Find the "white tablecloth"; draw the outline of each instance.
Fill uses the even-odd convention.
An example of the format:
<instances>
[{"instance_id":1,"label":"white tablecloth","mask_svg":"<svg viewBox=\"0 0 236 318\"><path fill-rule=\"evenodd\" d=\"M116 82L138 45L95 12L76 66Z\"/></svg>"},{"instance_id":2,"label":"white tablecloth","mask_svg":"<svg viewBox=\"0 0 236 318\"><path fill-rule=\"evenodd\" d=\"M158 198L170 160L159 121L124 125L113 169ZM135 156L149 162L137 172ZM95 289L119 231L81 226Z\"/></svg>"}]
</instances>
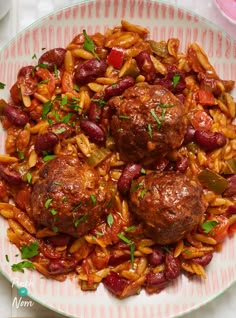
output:
<instances>
[{"instance_id":1,"label":"white tablecloth","mask_svg":"<svg viewBox=\"0 0 236 318\"><path fill-rule=\"evenodd\" d=\"M10 12L0 22L0 49L6 44L8 40L18 32L44 15L49 13L54 10L77 2L76 0L4 0L7 1L12 1L12 6ZM31 303L32 307L22 307L16 308L16 304L13 304L14 299L17 294L17 290L0 274L0 318L62 318L63 316L53 312L35 302ZM236 283L222 295L210 303L197 310L182 317L183 318L197 318L201 317L206 318L234 318L236 314ZM216 7L214 0L169 0L170 3L173 3L191 10L207 18L224 29L230 35L236 39L236 26L223 17Z\"/></svg>"}]
</instances>

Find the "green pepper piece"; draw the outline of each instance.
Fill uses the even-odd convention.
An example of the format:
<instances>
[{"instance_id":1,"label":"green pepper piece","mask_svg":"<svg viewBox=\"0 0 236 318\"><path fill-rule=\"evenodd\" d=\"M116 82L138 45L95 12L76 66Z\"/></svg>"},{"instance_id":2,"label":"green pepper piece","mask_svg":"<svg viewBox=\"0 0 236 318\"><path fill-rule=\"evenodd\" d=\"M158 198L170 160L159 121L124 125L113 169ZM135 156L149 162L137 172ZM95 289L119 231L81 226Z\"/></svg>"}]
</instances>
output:
<instances>
[{"instance_id":1,"label":"green pepper piece","mask_svg":"<svg viewBox=\"0 0 236 318\"><path fill-rule=\"evenodd\" d=\"M233 159L226 160L226 165L227 165L224 170L224 174L235 174L236 172L236 160L235 158L231 158Z\"/></svg>"},{"instance_id":2,"label":"green pepper piece","mask_svg":"<svg viewBox=\"0 0 236 318\"><path fill-rule=\"evenodd\" d=\"M128 59L124 64L119 73L119 77L130 76L131 76L135 78L138 76L140 72L135 59Z\"/></svg>"},{"instance_id":3,"label":"green pepper piece","mask_svg":"<svg viewBox=\"0 0 236 318\"><path fill-rule=\"evenodd\" d=\"M156 55L160 57L165 58L169 56L168 48L167 47L167 43L165 41L161 41L159 42L152 40L150 40L148 41L150 45L152 50Z\"/></svg>"},{"instance_id":4,"label":"green pepper piece","mask_svg":"<svg viewBox=\"0 0 236 318\"><path fill-rule=\"evenodd\" d=\"M88 156L87 162L90 166L94 167L101 163L104 160L111 154L111 151L108 149L101 147L103 148L96 148L91 154L89 158Z\"/></svg>"},{"instance_id":5,"label":"green pepper piece","mask_svg":"<svg viewBox=\"0 0 236 318\"><path fill-rule=\"evenodd\" d=\"M228 182L225 178L218 174L214 172L209 169L204 169L199 173L198 178L201 184L210 190L211 190L217 194L221 194L225 191L228 186Z\"/></svg>"}]
</instances>

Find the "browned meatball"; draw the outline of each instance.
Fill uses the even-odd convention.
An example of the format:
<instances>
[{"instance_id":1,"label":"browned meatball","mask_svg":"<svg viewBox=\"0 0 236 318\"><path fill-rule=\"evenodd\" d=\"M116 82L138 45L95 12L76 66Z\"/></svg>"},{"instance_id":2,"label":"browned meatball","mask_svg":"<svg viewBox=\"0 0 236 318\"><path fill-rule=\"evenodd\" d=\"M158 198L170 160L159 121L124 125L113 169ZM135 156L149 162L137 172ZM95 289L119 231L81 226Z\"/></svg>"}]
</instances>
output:
<instances>
[{"instance_id":1,"label":"browned meatball","mask_svg":"<svg viewBox=\"0 0 236 318\"><path fill-rule=\"evenodd\" d=\"M125 161L132 162L142 161L143 159L154 160L158 156L164 156L167 152L180 146L183 140L186 129L186 125L184 105L169 90L162 86L158 85L150 85L142 83L143 84L137 84L130 88L126 89L123 95L114 97L109 101L109 105L116 111L112 117L111 122L111 130L114 137L117 148L120 153L121 159Z\"/></svg>"},{"instance_id":2,"label":"browned meatball","mask_svg":"<svg viewBox=\"0 0 236 318\"><path fill-rule=\"evenodd\" d=\"M90 230L94 228L103 216L110 198L110 195L106 184L99 177L96 171L88 165L79 161L77 157L64 156L55 158L45 164L42 168L39 175L39 180L34 184L31 199L31 203L33 216L37 223L71 235L77 237L84 235Z\"/></svg>"},{"instance_id":3,"label":"browned meatball","mask_svg":"<svg viewBox=\"0 0 236 318\"><path fill-rule=\"evenodd\" d=\"M164 245L176 242L185 236L185 234L191 231L200 221L206 209L206 204L203 198L203 194L202 189L196 182L191 180L183 174L172 172L164 172L160 173L156 172L151 172L150 174L141 177L136 180L132 186L133 192L131 189L129 204L131 211L143 222L144 232L147 236L152 238L156 243Z\"/></svg>"}]
</instances>

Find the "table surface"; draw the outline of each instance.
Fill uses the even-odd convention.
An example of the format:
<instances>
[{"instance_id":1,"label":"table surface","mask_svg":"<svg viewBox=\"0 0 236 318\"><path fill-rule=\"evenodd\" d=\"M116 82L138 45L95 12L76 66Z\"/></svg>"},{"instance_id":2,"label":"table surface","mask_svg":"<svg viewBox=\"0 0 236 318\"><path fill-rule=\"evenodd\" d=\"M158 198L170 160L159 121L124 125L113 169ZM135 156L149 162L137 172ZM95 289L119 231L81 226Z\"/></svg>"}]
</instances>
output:
<instances>
[{"instance_id":1,"label":"table surface","mask_svg":"<svg viewBox=\"0 0 236 318\"><path fill-rule=\"evenodd\" d=\"M7 15L0 21L0 49L18 32L38 19L56 9L78 2L79 1L74 0L6 0L4 1L11 1L11 8ZM32 301L32 307L22 308L24 307L16 308L13 303L14 298L17 296L17 291L0 273L0 318L63 318L64 316L54 312ZM208 318L231 318L235 317L236 307L236 284L235 284L216 299L203 307L181 317L184 318L197 318L201 317ZM236 26L225 18L219 11L216 6L214 0L169 0L168 2L184 7L197 13L203 16L214 23L218 25L223 29L231 36L236 38Z\"/></svg>"}]
</instances>

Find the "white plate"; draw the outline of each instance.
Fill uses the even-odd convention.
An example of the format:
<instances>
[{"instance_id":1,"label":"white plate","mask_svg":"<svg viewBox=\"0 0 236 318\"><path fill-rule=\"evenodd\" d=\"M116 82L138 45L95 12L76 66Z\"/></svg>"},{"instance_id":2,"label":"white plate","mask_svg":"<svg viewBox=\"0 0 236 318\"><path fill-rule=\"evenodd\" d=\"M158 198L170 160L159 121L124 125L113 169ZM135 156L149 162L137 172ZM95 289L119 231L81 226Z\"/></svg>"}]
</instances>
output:
<instances>
[{"instance_id":1,"label":"white plate","mask_svg":"<svg viewBox=\"0 0 236 318\"><path fill-rule=\"evenodd\" d=\"M150 31L150 38L158 40L166 40L170 37L179 37L183 51L188 43L196 41L203 47L220 76L225 79L236 79L236 42L217 27L204 19L190 12L159 1L128 0L118 1L105 0L107 1L84 1L77 5L61 10L38 21L22 32L7 45L0 53L0 81L7 84L5 90L0 92L1 96L7 99L9 89L14 82L18 71L21 66L29 64L34 53L39 56L42 48L65 47L75 35L85 29L90 34L96 31L102 32L108 27L112 27L119 24L121 19L126 19L133 23L148 27ZM11 271L11 264L20 261L15 256L18 252L15 246L10 244L6 236L7 222L0 218L0 268L4 275L11 281L29 282L28 293L34 300L54 310L69 316L83 318L164 318L175 317L197 308L210 301L229 287L236 279L236 237L227 240L224 244L222 252L218 253L207 268L207 280L196 278L190 280L183 275L171 286L159 294L148 296L143 292L139 295L121 301L112 296L101 285L96 292L82 292L79 288L76 281L68 279L62 283L45 279L41 279L41 275L36 272L27 271L23 274ZM0 152L4 152L4 134L0 131ZM5 255L9 255L10 263L6 262Z\"/></svg>"}]
</instances>

